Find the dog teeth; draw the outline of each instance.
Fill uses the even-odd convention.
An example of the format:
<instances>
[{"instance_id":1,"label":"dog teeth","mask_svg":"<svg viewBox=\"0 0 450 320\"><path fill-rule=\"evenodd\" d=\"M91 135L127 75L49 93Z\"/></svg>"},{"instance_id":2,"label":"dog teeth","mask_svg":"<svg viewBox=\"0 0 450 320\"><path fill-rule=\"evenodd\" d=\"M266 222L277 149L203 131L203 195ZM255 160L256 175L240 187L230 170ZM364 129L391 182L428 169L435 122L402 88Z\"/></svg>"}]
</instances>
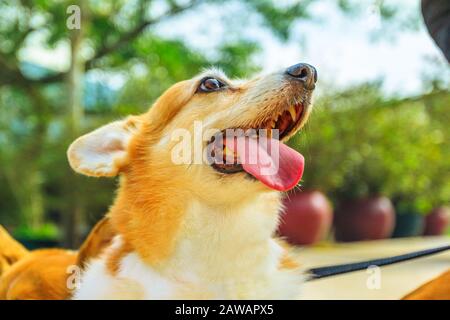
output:
<instances>
[{"instance_id":1,"label":"dog teeth","mask_svg":"<svg viewBox=\"0 0 450 320\"><path fill-rule=\"evenodd\" d=\"M289 111L289 112L291 116L293 121L295 122L296 120L296 115L297 117L296 111L294 106L290 106Z\"/></svg>"},{"instance_id":2,"label":"dog teeth","mask_svg":"<svg viewBox=\"0 0 450 320\"><path fill-rule=\"evenodd\" d=\"M273 121L275 124L277 122L279 118L282 114L283 112L280 111L277 115Z\"/></svg>"},{"instance_id":3,"label":"dog teeth","mask_svg":"<svg viewBox=\"0 0 450 320\"><path fill-rule=\"evenodd\" d=\"M266 130L270 130L274 128L275 128L275 120L270 120L270 123L269 121L265 128Z\"/></svg>"},{"instance_id":4,"label":"dog teeth","mask_svg":"<svg viewBox=\"0 0 450 320\"><path fill-rule=\"evenodd\" d=\"M225 146L223 150L223 154L225 155L230 154L234 154L234 152L230 150L230 149Z\"/></svg>"}]
</instances>

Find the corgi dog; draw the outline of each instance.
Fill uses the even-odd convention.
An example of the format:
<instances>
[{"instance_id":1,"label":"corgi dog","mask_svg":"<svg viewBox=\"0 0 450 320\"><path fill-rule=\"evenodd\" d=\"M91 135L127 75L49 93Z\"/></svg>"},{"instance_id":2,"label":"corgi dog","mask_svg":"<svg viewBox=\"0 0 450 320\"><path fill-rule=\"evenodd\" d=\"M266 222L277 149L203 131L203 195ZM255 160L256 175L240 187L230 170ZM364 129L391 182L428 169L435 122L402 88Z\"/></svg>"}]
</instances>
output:
<instances>
[{"instance_id":1,"label":"corgi dog","mask_svg":"<svg viewBox=\"0 0 450 320\"><path fill-rule=\"evenodd\" d=\"M147 113L112 123L76 140L68 150L69 162L76 171L91 176L121 176L118 195L108 214L94 228L78 252L59 249L26 250L0 226L0 299L297 299L303 279L302 269L289 254L289 247L273 235L278 225L281 193L296 185L303 173L303 156L282 144L304 125L311 110L311 97L317 78L316 70L308 64L297 64L285 70L246 81L231 81L220 71L210 70L190 80L178 83L164 93ZM403 299L449 299L449 271L408 295ZM195 161L195 149L207 150L207 161ZM179 144L180 136L194 141L194 149ZM67 271L75 266L81 271L77 280ZM201 127L201 139L196 140L196 130ZM252 154L257 154L256 161L248 161ZM73 279L74 288L68 286Z\"/></svg>"},{"instance_id":2,"label":"corgi dog","mask_svg":"<svg viewBox=\"0 0 450 320\"><path fill-rule=\"evenodd\" d=\"M73 299L288 299L297 297L302 281L302 273L281 242L274 237L279 220L282 192L292 188L300 181L304 163L303 156L283 143L302 127L310 115L312 94L317 78L317 72L311 65L300 63L280 71L248 80L231 81L224 73L214 69L206 71L192 79L180 82L169 88L146 113L108 124L77 139L68 149L69 164L77 172L88 176L101 177L121 176L116 199L107 214L116 235L100 257L90 260L82 275Z\"/></svg>"}]
</instances>

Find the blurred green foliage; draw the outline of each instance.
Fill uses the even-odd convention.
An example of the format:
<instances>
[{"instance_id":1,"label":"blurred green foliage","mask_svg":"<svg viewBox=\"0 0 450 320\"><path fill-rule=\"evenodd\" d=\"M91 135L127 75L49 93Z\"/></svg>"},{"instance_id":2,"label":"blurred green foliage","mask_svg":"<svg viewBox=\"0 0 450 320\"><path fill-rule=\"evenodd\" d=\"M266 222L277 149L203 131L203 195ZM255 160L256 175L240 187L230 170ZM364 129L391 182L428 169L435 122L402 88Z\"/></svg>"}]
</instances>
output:
<instances>
[{"instance_id":1,"label":"blurred green foliage","mask_svg":"<svg viewBox=\"0 0 450 320\"><path fill-rule=\"evenodd\" d=\"M450 196L450 144L448 138L450 134L450 92L437 89L431 93L423 96L399 100L384 98L378 84L369 84L348 89L344 92L329 94L320 98L305 130L296 136L291 143L305 155L307 161L303 184L304 188L319 189L324 191L336 201L351 198L358 198L376 194L388 195L398 207L405 207L410 211L426 213L434 206L449 202Z\"/></svg>"},{"instance_id":2,"label":"blurred green foliage","mask_svg":"<svg viewBox=\"0 0 450 320\"><path fill-rule=\"evenodd\" d=\"M72 139L67 128L71 114L67 102L72 88L66 79L72 65L62 71L48 70L23 60L21 53L32 44L48 50L73 43L73 34L66 27L67 7L73 4L81 5L83 25L84 82L83 115L78 126L85 132L123 116L145 111L158 96L173 83L191 77L206 67L217 64L231 77L247 76L262 69L254 60L262 44L243 35L247 18L256 17L261 26L283 41L288 39L297 20L312 18L309 11L312 0L282 2L271 0L228 1L238 5L240 16L225 17L228 33L211 52L199 52L183 38L164 38L154 30L162 23L169 23L204 6L220 11L226 2L218 0L130 0L95 1L0 0L0 224L16 227L18 236L31 237L38 236L51 238L58 235L49 221L61 226L64 215L71 214L73 173L67 164L66 150ZM432 206L447 202L450 197L449 176L449 93L442 90L435 90L427 96L401 100L385 99L377 84L369 84L322 96L306 129L291 142L305 154L307 162L304 183L305 188L320 188L336 199L382 193L425 211ZM76 184L85 215L77 220L83 232L107 211L112 199L116 181L112 179L96 179L79 177ZM336 8L355 15L364 8L359 1L337 1ZM388 21L395 21L396 10L376 1L380 14ZM121 86L111 86L111 78L120 80ZM222 21L204 21L205 28ZM40 36L39 45L29 39Z\"/></svg>"},{"instance_id":3,"label":"blurred green foliage","mask_svg":"<svg viewBox=\"0 0 450 320\"><path fill-rule=\"evenodd\" d=\"M36 239L43 240L53 240L58 239L60 232L58 226L52 223L45 223L35 228L31 228L28 226L23 225L16 228L14 232L14 236L21 240L32 240Z\"/></svg>"}]
</instances>

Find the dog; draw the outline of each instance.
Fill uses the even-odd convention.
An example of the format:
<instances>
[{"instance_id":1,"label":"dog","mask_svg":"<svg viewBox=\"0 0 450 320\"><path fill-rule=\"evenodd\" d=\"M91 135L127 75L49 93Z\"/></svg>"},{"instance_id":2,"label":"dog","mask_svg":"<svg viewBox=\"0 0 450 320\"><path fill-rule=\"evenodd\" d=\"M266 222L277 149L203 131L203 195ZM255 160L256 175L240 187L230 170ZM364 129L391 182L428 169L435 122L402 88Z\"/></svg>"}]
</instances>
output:
<instances>
[{"instance_id":1,"label":"dog","mask_svg":"<svg viewBox=\"0 0 450 320\"><path fill-rule=\"evenodd\" d=\"M303 168L302 157L281 144L279 170L271 174L262 174L259 163L240 163L236 161L244 149L228 141L242 140L248 143L254 136L225 138L225 144L218 149L216 142L227 128L259 129L268 128L269 145L278 145L270 139L271 131L278 131L281 142L286 141L304 125L311 111L311 97L317 78L315 68L305 64L299 64L278 72L246 81L231 81L220 71L210 70L192 79L178 83L164 93L147 113L112 123L76 140L68 150L69 163L76 171L89 176L122 176L117 197L109 213L94 228L78 252L56 249L28 251L13 239L0 226L0 299L249 299L273 299L296 298L303 281L302 267L289 255L289 247L273 235L278 223L282 192L293 187L300 179ZM174 161L173 152L178 146L173 139L173 133L180 129L181 136L195 136L195 123L199 119L202 129L215 129L204 135L201 145L231 161L204 163ZM441 299L448 296L448 272L403 299ZM73 292L68 286L68 269L75 266L80 269L80 279L76 279ZM272 155L258 147L250 149L270 160Z\"/></svg>"},{"instance_id":2,"label":"dog","mask_svg":"<svg viewBox=\"0 0 450 320\"><path fill-rule=\"evenodd\" d=\"M104 249L111 245L112 240L116 235L113 231L108 218L103 218L95 226L77 253L65 250L46 249L30 252L15 240L0 226L0 267L0 300L23 300L27 299L42 300L56 300L71 299L73 292L67 284L72 275L70 269L75 265L79 267L81 272L86 268L91 260L100 257ZM425 284L401 299L407 300L450 300L450 270ZM284 267L297 267L292 261L283 260Z\"/></svg>"},{"instance_id":3,"label":"dog","mask_svg":"<svg viewBox=\"0 0 450 320\"><path fill-rule=\"evenodd\" d=\"M434 279L424 284L409 294L402 298L402 300L450 300L450 270L446 271Z\"/></svg>"},{"instance_id":4,"label":"dog","mask_svg":"<svg viewBox=\"0 0 450 320\"><path fill-rule=\"evenodd\" d=\"M6 272L12 265L24 257L28 252L25 247L24 247L12 238L2 226L0 226L0 276Z\"/></svg>"},{"instance_id":5,"label":"dog","mask_svg":"<svg viewBox=\"0 0 450 320\"><path fill-rule=\"evenodd\" d=\"M190 80L179 82L167 90L146 113L108 124L77 139L68 149L69 163L76 172L93 177L121 176L117 197L108 214L113 228L117 235L101 257L90 261L82 275L80 284L74 295L75 299L282 299L297 298L302 279L301 269L290 257L285 247L273 236L279 221L282 192L292 188L299 182L303 168L303 156L283 144L302 127L310 115L312 94L317 78L317 71L308 64L301 63L280 71L248 80L231 81L224 73L214 69L206 71ZM205 149L232 161L195 162L195 151L200 148L200 160ZM223 138L224 147L215 144L230 129L256 132L256 136L235 135ZM266 129L269 148L264 150L256 146L258 129ZM244 150L259 152L256 163L237 162ZM174 159L174 154L182 153L180 137L194 144L181 157L185 162ZM264 175L262 160L276 163L275 170ZM270 154L269 150L278 149L278 158ZM279 132L279 139L271 137L271 132ZM244 147L239 147L240 141L244 142Z\"/></svg>"},{"instance_id":6,"label":"dog","mask_svg":"<svg viewBox=\"0 0 450 320\"><path fill-rule=\"evenodd\" d=\"M44 249L29 251L15 240L0 226L0 268L0 300L65 300L71 298L76 284L78 274L82 272L89 260L93 259L100 255L105 247L109 246L115 234L112 229L108 218L103 218L98 222L80 248L78 252L60 249Z\"/></svg>"}]
</instances>

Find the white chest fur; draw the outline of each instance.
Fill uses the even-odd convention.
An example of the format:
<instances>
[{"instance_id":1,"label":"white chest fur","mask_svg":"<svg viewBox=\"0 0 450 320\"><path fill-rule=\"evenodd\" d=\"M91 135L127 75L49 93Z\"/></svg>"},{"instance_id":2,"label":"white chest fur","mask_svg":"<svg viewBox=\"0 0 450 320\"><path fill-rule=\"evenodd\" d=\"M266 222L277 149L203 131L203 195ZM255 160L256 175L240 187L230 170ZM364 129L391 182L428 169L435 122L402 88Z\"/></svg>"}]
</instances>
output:
<instances>
[{"instance_id":1,"label":"white chest fur","mask_svg":"<svg viewBox=\"0 0 450 320\"><path fill-rule=\"evenodd\" d=\"M300 273L278 268L283 250L271 237L277 225L279 203L273 194L267 194L248 204L232 208L213 208L205 206L197 201L193 202L186 212L184 221L179 233L176 247L170 258L160 265L154 267L145 264L135 252L122 258L119 273L114 277L108 274L105 265L106 255L101 259L93 261L83 276L82 284L74 297L80 299L116 299L125 298L148 299L289 299L297 298L302 279ZM121 240L117 239L115 246Z\"/></svg>"}]
</instances>

